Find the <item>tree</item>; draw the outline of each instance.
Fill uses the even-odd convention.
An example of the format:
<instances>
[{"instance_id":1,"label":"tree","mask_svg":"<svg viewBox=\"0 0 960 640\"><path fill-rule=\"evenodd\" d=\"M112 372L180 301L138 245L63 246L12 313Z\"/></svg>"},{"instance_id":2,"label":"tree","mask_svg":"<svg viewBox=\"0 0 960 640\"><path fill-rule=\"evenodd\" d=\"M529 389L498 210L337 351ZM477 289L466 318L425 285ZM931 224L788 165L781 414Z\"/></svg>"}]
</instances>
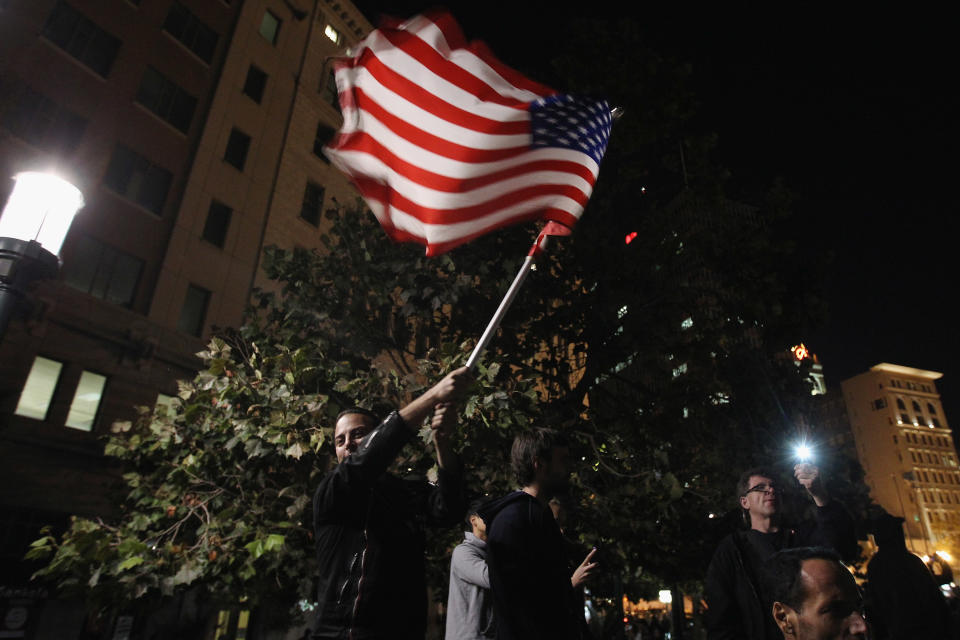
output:
<instances>
[{"instance_id":1,"label":"tree","mask_svg":"<svg viewBox=\"0 0 960 640\"><path fill-rule=\"evenodd\" d=\"M757 461L782 458L783 443L794 433L807 391L794 365L773 357L793 344L820 312L804 269L786 233L790 204L776 187L743 205L723 197L724 172L709 162L710 137L691 124L696 105L683 82L688 69L647 49L630 22L578 24L592 54L558 61L575 90L608 93L629 114L616 125L593 200L574 235L557 243L531 276L478 370L478 383L463 407L459 444L473 491L494 494L513 488L503 459L515 431L537 423L567 430L583 467L576 475L571 533L588 545L601 541L608 584L597 585L600 593L641 595L656 585L686 583L694 589L725 523L737 472ZM117 428L105 451L128 466L122 516L115 522L76 520L64 537L39 539L32 554L50 558L41 575L84 592L99 603L159 597L194 585L225 599L310 600L313 556L308 506L312 490L330 463L327 444L334 415L345 405L394 406L464 360L520 264L533 236L524 226L483 238L429 262L415 247L391 244L362 207L331 212L325 252L267 250L264 265L277 287L257 293L244 327L221 331L201 355L205 370L183 384L173 405ZM435 537L429 564L436 585L444 584L447 555L458 533ZM421 447L410 447L398 469L429 476L431 463Z\"/></svg>"}]
</instances>

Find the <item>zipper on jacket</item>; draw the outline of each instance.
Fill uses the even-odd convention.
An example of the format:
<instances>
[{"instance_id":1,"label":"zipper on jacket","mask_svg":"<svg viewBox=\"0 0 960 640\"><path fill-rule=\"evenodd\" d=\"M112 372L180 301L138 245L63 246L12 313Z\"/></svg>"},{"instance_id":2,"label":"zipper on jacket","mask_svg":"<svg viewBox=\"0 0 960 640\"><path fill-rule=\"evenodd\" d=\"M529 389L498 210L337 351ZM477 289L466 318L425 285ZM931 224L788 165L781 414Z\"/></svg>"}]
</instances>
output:
<instances>
[{"instance_id":1,"label":"zipper on jacket","mask_svg":"<svg viewBox=\"0 0 960 640\"><path fill-rule=\"evenodd\" d=\"M371 511L373 507L373 492L372 488L369 496L366 516L364 524L363 539L363 545L360 557L360 575L358 579L357 590L351 617L348 639L353 640L356 621L360 603L365 572L365 563L368 544L368 528Z\"/></svg>"},{"instance_id":2,"label":"zipper on jacket","mask_svg":"<svg viewBox=\"0 0 960 640\"><path fill-rule=\"evenodd\" d=\"M341 604L347 588L351 580L359 556L359 552L356 552L353 556L348 569L348 574L339 592L337 604Z\"/></svg>"}]
</instances>

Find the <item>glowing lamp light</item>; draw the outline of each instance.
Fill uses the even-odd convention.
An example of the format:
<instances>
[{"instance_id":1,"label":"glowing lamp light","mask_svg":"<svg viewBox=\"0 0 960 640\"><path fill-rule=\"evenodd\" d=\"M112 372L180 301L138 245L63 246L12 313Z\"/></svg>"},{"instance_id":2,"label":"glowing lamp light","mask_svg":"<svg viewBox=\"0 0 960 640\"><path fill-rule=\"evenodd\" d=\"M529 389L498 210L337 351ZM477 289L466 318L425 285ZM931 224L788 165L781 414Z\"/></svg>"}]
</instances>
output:
<instances>
[{"instance_id":1,"label":"glowing lamp light","mask_svg":"<svg viewBox=\"0 0 960 640\"><path fill-rule=\"evenodd\" d=\"M629 244L637 237L638 233L638 232L634 231L629 233L625 236L625 244Z\"/></svg>"},{"instance_id":2,"label":"glowing lamp light","mask_svg":"<svg viewBox=\"0 0 960 640\"><path fill-rule=\"evenodd\" d=\"M4 336L10 320L28 306L28 290L32 282L56 277L59 269L59 253L74 216L83 204L83 197L77 188L58 177L35 172L25 172L16 175L14 188L0 217L0 340Z\"/></svg>"},{"instance_id":3,"label":"glowing lamp light","mask_svg":"<svg viewBox=\"0 0 960 640\"><path fill-rule=\"evenodd\" d=\"M952 563L953 560L952 555L945 551L938 550L934 553L948 563Z\"/></svg>"},{"instance_id":4,"label":"glowing lamp light","mask_svg":"<svg viewBox=\"0 0 960 640\"><path fill-rule=\"evenodd\" d=\"M84 202L81 192L73 185L58 177L37 172L25 172L15 175L16 183L0 218L0 237L8 237L26 241L35 241L52 254L59 254L62 245L76 212L83 206Z\"/></svg>"},{"instance_id":5,"label":"glowing lamp light","mask_svg":"<svg viewBox=\"0 0 960 640\"><path fill-rule=\"evenodd\" d=\"M672 594L670 590L659 590L659 601L665 604L668 604L672 603Z\"/></svg>"}]
</instances>

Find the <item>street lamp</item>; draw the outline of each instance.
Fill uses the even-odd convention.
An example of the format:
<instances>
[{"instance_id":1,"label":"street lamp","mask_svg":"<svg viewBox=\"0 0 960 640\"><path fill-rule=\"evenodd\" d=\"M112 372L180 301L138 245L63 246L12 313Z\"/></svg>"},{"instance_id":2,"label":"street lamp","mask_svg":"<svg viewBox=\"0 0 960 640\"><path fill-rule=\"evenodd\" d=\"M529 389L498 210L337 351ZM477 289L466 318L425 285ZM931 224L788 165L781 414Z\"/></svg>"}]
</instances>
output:
<instances>
[{"instance_id":1,"label":"street lamp","mask_svg":"<svg viewBox=\"0 0 960 640\"><path fill-rule=\"evenodd\" d=\"M31 283L37 280L56 277L59 269L59 252L74 216L84 203L81 192L72 184L56 176L37 172L25 172L15 175L15 186L0 217L0 339L4 335L7 327Z\"/></svg>"}]
</instances>

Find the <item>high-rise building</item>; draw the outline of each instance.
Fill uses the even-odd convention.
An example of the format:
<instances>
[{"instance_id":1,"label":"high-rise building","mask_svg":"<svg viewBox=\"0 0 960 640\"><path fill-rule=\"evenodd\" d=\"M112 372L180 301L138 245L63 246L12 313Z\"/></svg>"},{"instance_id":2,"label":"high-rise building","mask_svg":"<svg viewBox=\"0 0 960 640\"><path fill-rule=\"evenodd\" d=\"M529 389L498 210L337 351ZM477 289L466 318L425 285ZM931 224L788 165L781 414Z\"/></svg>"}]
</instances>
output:
<instances>
[{"instance_id":1,"label":"high-rise building","mask_svg":"<svg viewBox=\"0 0 960 640\"><path fill-rule=\"evenodd\" d=\"M64 522L69 514L92 516L110 513L112 502L105 493L114 475L102 455L101 437L115 421L133 419L137 406L151 406L176 392L176 380L194 376L199 351L212 326L237 326L254 287L264 246L320 248L326 209L356 198L347 181L326 162L319 149L341 124L331 63L373 28L349 0L5 0L0 3L0 207L5 203L15 174L30 170L53 171L77 185L86 200L65 241L60 278L36 288L31 311L0 337L0 540L0 587L23 585L28 577L18 560L40 524Z\"/></svg>"},{"instance_id":2,"label":"high-rise building","mask_svg":"<svg viewBox=\"0 0 960 640\"><path fill-rule=\"evenodd\" d=\"M891 514L904 518L908 548L921 555L928 555L940 549L957 556L956 542L960 533L960 471L957 452L935 384L942 373L883 363L841 383L844 398L858 456L874 501Z\"/></svg>"}]
</instances>

